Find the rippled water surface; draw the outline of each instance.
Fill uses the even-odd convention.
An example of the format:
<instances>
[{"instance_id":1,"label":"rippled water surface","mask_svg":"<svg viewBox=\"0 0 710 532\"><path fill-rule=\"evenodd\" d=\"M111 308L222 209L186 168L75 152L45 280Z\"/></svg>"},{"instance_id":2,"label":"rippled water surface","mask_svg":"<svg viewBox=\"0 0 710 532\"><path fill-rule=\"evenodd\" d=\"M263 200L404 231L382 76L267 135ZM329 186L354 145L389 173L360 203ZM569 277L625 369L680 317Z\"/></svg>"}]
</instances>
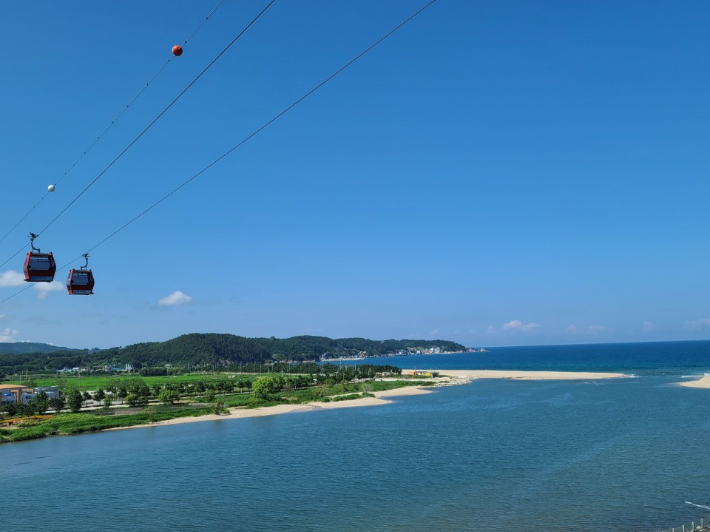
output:
<instances>
[{"instance_id":1,"label":"rippled water surface","mask_svg":"<svg viewBox=\"0 0 710 532\"><path fill-rule=\"evenodd\" d=\"M685 500L710 503L710 391L676 387L677 377L648 375L616 381L558 382L477 381L465 386L438 389L433 394L400 398L390 405L292 414L262 418L197 423L65 437L0 446L0 488L2 492L3 530L110 530L409 531L646 531L680 524L702 516L704 511L684 505Z\"/></svg>"},{"instance_id":2,"label":"rippled water surface","mask_svg":"<svg viewBox=\"0 0 710 532\"><path fill-rule=\"evenodd\" d=\"M642 343L515 347L493 347L484 352L436 355L423 355L373 358L339 363L372 364L390 364L405 368L450 369L487 369L512 370L622 372L643 375L701 375L705 372L710 372L710 341L689 341L685 342L664 342Z\"/></svg>"}]
</instances>

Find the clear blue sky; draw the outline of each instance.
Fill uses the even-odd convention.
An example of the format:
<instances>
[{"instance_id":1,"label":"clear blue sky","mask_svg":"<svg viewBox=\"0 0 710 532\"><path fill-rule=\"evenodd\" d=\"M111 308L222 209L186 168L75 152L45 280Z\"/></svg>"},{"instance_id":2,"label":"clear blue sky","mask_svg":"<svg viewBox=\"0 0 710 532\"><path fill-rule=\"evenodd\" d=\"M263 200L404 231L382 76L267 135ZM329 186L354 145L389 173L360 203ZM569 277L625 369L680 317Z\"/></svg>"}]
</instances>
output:
<instances>
[{"instance_id":1,"label":"clear blue sky","mask_svg":"<svg viewBox=\"0 0 710 532\"><path fill-rule=\"evenodd\" d=\"M469 346L689 339L710 337L710 288L708 238L710 83L710 2L439 1L317 93L159 207L92 253L96 295L86 298L32 288L0 306L0 341L39 341L74 347L103 347L168 339L187 332L222 332L250 336L322 335L340 337L453 339ZM38 240L39 248L53 251L61 265L84 252L291 103L425 3L415 0L346 2L279 0L117 164ZM0 236L13 226L84 150L217 3L213 1L5 2L0 7L0 114L4 137L0 147ZM227 0L173 62L83 160L0 247L1 263L67 205L267 2ZM20 256L0 270L0 299L25 287L12 285L23 264Z\"/></svg>"}]
</instances>

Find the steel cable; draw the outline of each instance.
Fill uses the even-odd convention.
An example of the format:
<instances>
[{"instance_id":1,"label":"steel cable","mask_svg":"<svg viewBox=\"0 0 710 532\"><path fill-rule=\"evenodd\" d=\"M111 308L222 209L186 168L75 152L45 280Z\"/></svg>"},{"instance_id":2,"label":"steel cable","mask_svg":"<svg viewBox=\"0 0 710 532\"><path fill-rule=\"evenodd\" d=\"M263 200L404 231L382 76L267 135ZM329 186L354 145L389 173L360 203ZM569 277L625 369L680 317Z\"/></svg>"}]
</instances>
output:
<instances>
[{"instance_id":1,"label":"steel cable","mask_svg":"<svg viewBox=\"0 0 710 532\"><path fill-rule=\"evenodd\" d=\"M64 179L91 150L112 127L163 71L174 58L174 56L170 56L158 70L140 90L122 109L105 128L60 177L55 184L61 183ZM49 192L45 192L41 197L20 219L0 240L0 244L30 215L49 194ZM184 47L188 42L202 27L217 9L223 4L225 0L221 0L183 42Z\"/></svg>"},{"instance_id":2,"label":"steel cable","mask_svg":"<svg viewBox=\"0 0 710 532\"><path fill-rule=\"evenodd\" d=\"M40 231L37 233L39 237L50 227L77 201L124 155L179 99L225 54L231 47L268 9L276 0L271 0L239 33L193 80L142 130L96 177L63 209Z\"/></svg>"},{"instance_id":3,"label":"steel cable","mask_svg":"<svg viewBox=\"0 0 710 532\"><path fill-rule=\"evenodd\" d=\"M176 193L255 136L295 107L345 70L362 57L436 2L437 0L430 1L360 53L295 101L229 149L164 196L156 201L89 249L85 253L91 252L118 234ZM28 289L24 288L16 293L0 301L0 305ZM56 271L60 271L81 258L85 254L83 253Z\"/></svg>"}]
</instances>

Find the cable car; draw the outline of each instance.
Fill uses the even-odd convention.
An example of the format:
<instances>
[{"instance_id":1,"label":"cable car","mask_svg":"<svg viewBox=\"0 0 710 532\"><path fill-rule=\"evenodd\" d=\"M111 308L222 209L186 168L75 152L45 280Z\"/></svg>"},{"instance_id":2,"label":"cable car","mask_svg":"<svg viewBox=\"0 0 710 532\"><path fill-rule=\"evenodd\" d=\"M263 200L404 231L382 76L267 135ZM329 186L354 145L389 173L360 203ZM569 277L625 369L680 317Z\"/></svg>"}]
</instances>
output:
<instances>
[{"instance_id":1,"label":"cable car","mask_svg":"<svg viewBox=\"0 0 710 532\"><path fill-rule=\"evenodd\" d=\"M91 269L88 269L88 254L83 255L86 261L85 265L79 269L71 269L66 280L66 284L69 295L89 295L93 294L94 278Z\"/></svg>"},{"instance_id":2,"label":"cable car","mask_svg":"<svg viewBox=\"0 0 710 532\"><path fill-rule=\"evenodd\" d=\"M38 235L30 232L32 251L27 253L24 265L25 282L52 282L56 271L56 264L52 253L41 253L40 249L34 247L33 242Z\"/></svg>"}]
</instances>

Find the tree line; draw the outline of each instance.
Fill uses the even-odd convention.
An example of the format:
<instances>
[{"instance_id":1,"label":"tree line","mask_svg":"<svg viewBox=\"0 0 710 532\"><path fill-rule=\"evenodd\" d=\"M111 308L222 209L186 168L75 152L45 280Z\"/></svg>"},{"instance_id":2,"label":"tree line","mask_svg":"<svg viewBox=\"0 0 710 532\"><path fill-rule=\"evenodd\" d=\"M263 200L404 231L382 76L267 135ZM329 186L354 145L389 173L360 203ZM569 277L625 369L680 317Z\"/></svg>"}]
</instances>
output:
<instances>
[{"instance_id":1,"label":"tree line","mask_svg":"<svg viewBox=\"0 0 710 532\"><path fill-rule=\"evenodd\" d=\"M296 390L314 386L342 384L361 379L371 379L378 375L401 375L401 369L393 366L360 365L339 367L332 365L321 366L313 364L314 373L287 375L275 374L255 377L237 375L214 380L205 380L198 378L188 381L148 384L141 377L118 378L111 379L92 393L88 391L81 392L73 383L69 383L64 379L60 379L58 385L59 397L50 399L44 390L39 392L27 403L10 403L0 406L0 413L6 417L25 416L44 414L49 410L57 412L67 409L75 413L81 411L88 401L93 401L92 406L103 406L106 411L118 401L131 407L146 407L151 400L169 405L186 398L202 397L207 403L215 403L218 395L253 392L255 398L267 399L279 392Z\"/></svg>"},{"instance_id":2,"label":"tree line","mask_svg":"<svg viewBox=\"0 0 710 532\"><path fill-rule=\"evenodd\" d=\"M465 349L463 345L446 340L390 340L378 341L361 338L332 339L318 336L299 336L285 339L269 338L248 338L227 334L194 334L184 335L164 342L144 343L93 351L63 351L48 353L0 354L0 376L25 372L39 373L56 371L63 368L82 367L121 366L128 364L139 370L145 367L163 367L167 364L187 367L193 370L214 367L226 368L292 361L299 362L356 355L364 351L369 356L380 356L407 349L439 347L448 351L460 351Z\"/></svg>"}]
</instances>

